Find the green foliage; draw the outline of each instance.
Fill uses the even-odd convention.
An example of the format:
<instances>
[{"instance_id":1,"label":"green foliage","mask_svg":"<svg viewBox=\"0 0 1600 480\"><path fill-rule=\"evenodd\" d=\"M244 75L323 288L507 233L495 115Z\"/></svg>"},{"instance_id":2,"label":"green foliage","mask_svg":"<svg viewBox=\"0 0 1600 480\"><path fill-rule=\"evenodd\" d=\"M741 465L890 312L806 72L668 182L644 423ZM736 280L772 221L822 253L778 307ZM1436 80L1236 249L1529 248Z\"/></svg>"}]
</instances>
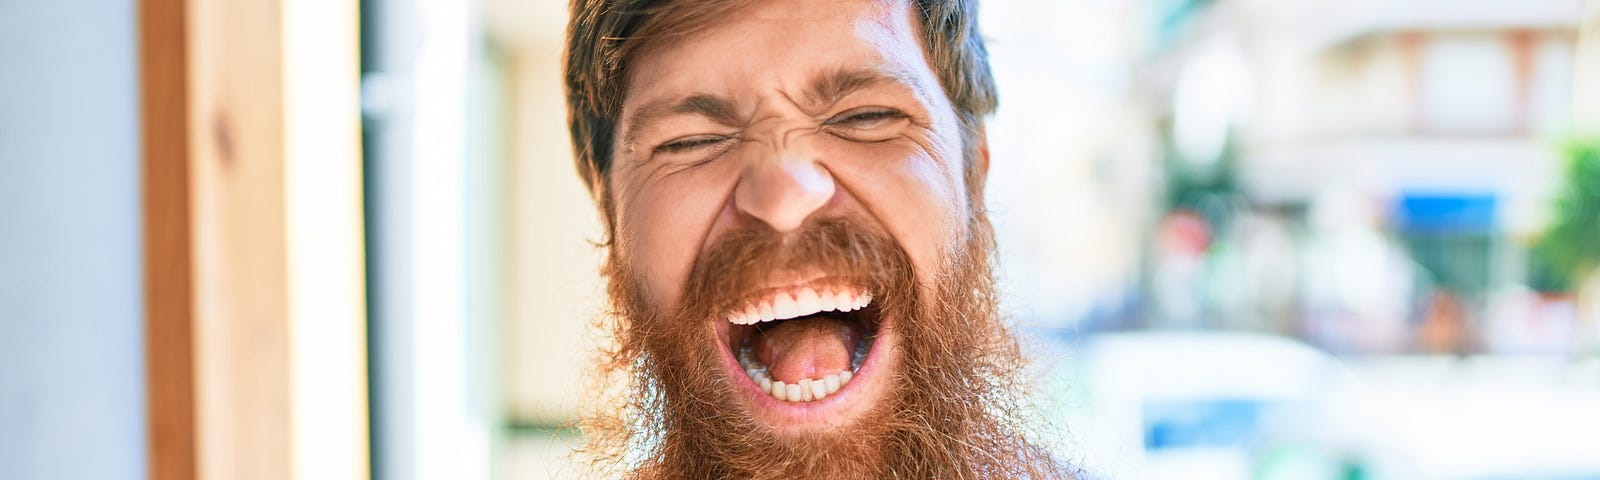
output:
<instances>
[{"instance_id":1,"label":"green foliage","mask_svg":"<svg viewBox=\"0 0 1600 480\"><path fill-rule=\"evenodd\" d=\"M1565 172L1565 183L1556 200L1552 224L1535 247L1535 253L1544 263L1570 281L1574 281L1600 267L1600 137L1570 142L1562 149L1567 161Z\"/></svg>"}]
</instances>

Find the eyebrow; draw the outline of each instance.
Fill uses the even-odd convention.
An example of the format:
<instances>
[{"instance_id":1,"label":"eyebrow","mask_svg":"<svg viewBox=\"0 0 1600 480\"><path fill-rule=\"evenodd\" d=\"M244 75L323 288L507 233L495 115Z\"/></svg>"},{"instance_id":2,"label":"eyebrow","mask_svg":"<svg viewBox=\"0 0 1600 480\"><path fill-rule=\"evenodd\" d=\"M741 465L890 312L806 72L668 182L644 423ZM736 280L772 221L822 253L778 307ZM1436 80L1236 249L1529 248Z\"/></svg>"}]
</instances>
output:
<instances>
[{"instance_id":1,"label":"eyebrow","mask_svg":"<svg viewBox=\"0 0 1600 480\"><path fill-rule=\"evenodd\" d=\"M657 100L646 104L627 119L624 131L624 145L630 148L634 145L637 133L645 126L655 122L664 117L683 114L697 114L708 118L718 123L731 126L739 123L740 119L732 102L725 98L710 94L700 93L685 97L680 100L666 99Z\"/></svg>"},{"instance_id":2,"label":"eyebrow","mask_svg":"<svg viewBox=\"0 0 1600 480\"><path fill-rule=\"evenodd\" d=\"M906 87L919 97L926 93L920 81L909 73L884 67L885 68L839 68L816 77L803 93L805 101L814 109L821 110L833 105L854 92L879 85L897 83Z\"/></svg>"},{"instance_id":3,"label":"eyebrow","mask_svg":"<svg viewBox=\"0 0 1600 480\"><path fill-rule=\"evenodd\" d=\"M884 84L895 83L903 85L920 98L925 98L928 93L925 87L913 74L889 68L855 68L848 67L835 69L814 77L808 86L802 91L803 107L812 110L824 110L856 91ZM635 144L638 132L647 126L666 117L684 114L700 115L720 124L730 126L739 125L741 119L732 101L724 97L708 93L697 93L677 99L665 98L649 102L627 118L622 129L625 148L632 149Z\"/></svg>"}]
</instances>

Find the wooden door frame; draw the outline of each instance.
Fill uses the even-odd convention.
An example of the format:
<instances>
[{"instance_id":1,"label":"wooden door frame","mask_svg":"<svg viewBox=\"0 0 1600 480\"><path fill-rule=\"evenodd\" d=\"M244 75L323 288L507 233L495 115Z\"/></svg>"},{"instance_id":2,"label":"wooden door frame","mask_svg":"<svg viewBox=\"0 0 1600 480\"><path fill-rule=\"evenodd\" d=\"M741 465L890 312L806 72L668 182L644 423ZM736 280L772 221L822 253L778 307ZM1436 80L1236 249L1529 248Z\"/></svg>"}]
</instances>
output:
<instances>
[{"instance_id":1,"label":"wooden door frame","mask_svg":"<svg viewBox=\"0 0 1600 480\"><path fill-rule=\"evenodd\" d=\"M359 127L357 5L355 0L141 0L139 7L148 445L148 473L151 479L233 478L361 478L369 476Z\"/></svg>"}]
</instances>

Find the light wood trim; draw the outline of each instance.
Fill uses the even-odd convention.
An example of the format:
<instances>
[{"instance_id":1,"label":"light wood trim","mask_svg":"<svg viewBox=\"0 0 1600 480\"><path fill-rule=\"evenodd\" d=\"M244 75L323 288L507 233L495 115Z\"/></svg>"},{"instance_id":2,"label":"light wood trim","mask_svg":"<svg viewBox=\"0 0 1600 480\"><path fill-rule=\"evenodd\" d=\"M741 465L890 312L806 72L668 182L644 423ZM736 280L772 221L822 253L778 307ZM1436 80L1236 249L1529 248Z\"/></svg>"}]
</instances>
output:
<instances>
[{"instance_id":1,"label":"light wood trim","mask_svg":"<svg viewBox=\"0 0 1600 480\"><path fill-rule=\"evenodd\" d=\"M147 380L150 445L149 474L152 479L237 479L360 478L367 476L366 403L360 197L359 117L355 110L357 29L354 0L141 0L140 13L143 116ZM301 36L313 36L335 55L306 55ZM336 180L327 183L304 171L311 164L327 170ZM328 98L351 103L310 111L305 106Z\"/></svg>"},{"instance_id":2,"label":"light wood trim","mask_svg":"<svg viewBox=\"0 0 1600 480\"><path fill-rule=\"evenodd\" d=\"M282 42L286 64L284 109L286 161L289 297L293 422L293 478L355 479L369 477L368 430L364 261L360 130L358 6L356 0L283 0L284 23L291 34Z\"/></svg>"}]
</instances>

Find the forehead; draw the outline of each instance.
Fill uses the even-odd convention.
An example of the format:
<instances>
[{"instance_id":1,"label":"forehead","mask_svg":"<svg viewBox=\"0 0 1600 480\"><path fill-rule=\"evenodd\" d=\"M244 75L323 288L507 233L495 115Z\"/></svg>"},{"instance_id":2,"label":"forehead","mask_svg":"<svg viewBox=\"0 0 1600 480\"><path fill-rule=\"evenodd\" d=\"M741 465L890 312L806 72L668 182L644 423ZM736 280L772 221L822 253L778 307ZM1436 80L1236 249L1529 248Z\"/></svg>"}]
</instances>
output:
<instances>
[{"instance_id":1,"label":"forehead","mask_svg":"<svg viewBox=\"0 0 1600 480\"><path fill-rule=\"evenodd\" d=\"M719 91L736 94L749 89L797 89L820 72L854 67L933 76L924 57L908 1L831 0L815 1L757 0L670 41L664 41L641 50L632 63L625 105L636 105L655 97L694 91Z\"/></svg>"}]
</instances>

